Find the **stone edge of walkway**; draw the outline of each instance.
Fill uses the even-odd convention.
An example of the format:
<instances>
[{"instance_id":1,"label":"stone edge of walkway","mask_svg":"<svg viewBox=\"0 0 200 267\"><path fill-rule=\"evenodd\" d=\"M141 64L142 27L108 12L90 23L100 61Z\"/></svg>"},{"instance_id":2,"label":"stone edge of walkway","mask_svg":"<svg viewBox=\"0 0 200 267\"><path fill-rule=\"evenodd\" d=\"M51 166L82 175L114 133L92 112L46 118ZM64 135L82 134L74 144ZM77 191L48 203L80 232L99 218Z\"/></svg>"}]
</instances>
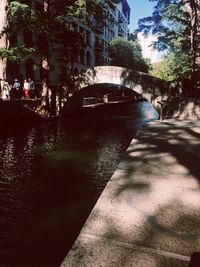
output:
<instances>
[{"instance_id":1,"label":"stone edge of walkway","mask_svg":"<svg viewBox=\"0 0 200 267\"><path fill-rule=\"evenodd\" d=\"M84 267L82 266L93 267L100 266L107 267L114 266L118 267L123 266L137 266L141 267L146 266L150 267L157 266L162 266L187 267L190 260L190 257L160 250L153 249L148 247L140 246L134 244L100 236L98 234L90 232L88 225L90 224L91 218L96 211L97 207L106 193L108 184L112 179L115 174L116 177L116 172L119 171L118 167L106 186L90 214L79 235L76 240L71 249L62 263L60 267ZM143 133L146 128L151 127L161 127L165 126L165 121L153 121L141 127L137 132L136 136L129 145L131 145L135 138ZM189 127L186 125L192 121L181 121L168 120L167 123L175 123L185 127ZM116 262L116 259L119 259L118 255L120 255L121 262ZM130 147L128 146L126 154Z\"/></svg>"}]
</instances>

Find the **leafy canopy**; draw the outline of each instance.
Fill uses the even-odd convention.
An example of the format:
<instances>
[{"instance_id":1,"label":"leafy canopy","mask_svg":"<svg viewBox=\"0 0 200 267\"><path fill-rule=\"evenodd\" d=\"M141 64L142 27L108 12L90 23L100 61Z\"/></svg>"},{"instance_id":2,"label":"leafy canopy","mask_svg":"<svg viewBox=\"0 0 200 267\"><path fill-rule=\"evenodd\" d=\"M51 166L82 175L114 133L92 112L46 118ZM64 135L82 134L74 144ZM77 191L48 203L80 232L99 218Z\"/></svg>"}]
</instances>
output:
<instances>
[{"instance_id":1,"label":"leafy canopy","mask_svg":"<svg viewBox=\"0 0 200 267\"><path fill-rule=\"evenodd\" d=\"M81 20L85 23L92 27L96 27L97 25L94 18L97 18L101 24L106 21L105 11L107 6L114 8L113 1L99 0L70 0L64 1L58 1L56 5L54 1L48 1L48 7L51 12L45 14L44 10L37 10L34 6L21 3L18 1L11 1L7 8L7 25L1 33L1 36L6 35L9 40L12 40L21 34L27 33L31 36L42 36L42 39L48 43L59 43L63 44L63 40L67 45L67 40L69 41L75 38L75 42L81 43L83 39L80 34L75 33L72 23L77 20ZM23 61L32 56L36 52L40 52L35 42L24 45L19 45L16 40L15 42L10 42L10 47L6 48L0 49L0 58L7 58L11 61ZM58 34L59 31L64 33L62 34Z\"/></svg>"},{"instance_id":2,"label":"leafy canopy","mask_svg":"<svg viewBox=\"0 0 200 267\"><path fill-rule=\"evenodd\" d=\"M119 38L111 41L110 46L110 50L111 64L115 66L119 66L128 68L144 72L148 72L148 67L142 55L142 50L138 42L136 41L131 41L125 40L121 38Z\"/></svg>"},{"instance_id":3,"label":"leafy canopy","mask_svg":"<svg viewBox=\"0 0 200 267\"><path fill-rule=\"evenodd\" d=\"M171 52L159 63L158 64L156 68L155 68L151 71L151 75L152 75L161 79L167 80L168 81L179 80L183 80L190 75L190 70L191 72L190 65L190 56L187 54L181 53L177 53Z\"/></svg>"},{"instance_id":4,"label":"leafy canopy","mask_svg":"<svg viewBox=\"0 0 200 267\"><path fill-rule=\"evenodd\" d=\"M150 0L151 2L155 2L154 10L151 16L140 19L138 25L138 31L142 32L146 35L154 34L157 37L152 46L159 51L166 50L168 54L159 65L159 67L152 71L152 75L163 79L170 80L181 80L190 76L191 72L191 62L192 60L191 43L190 35L191 31L190 22L190 18L189 14L185 8L184 4L182 0Z\"/></svg>"},{"instance_id":5,"label":"leafy canopy","mask_svg":"<svg viewBox=\"0 0 200 267\"><path fill-rule=\"evenodd\" d=\"M175 50L177 49L182 50L186 50L190 49L190 20L188 12L185 11L184 6L181 0L149 0L153 2L156 2L152 16L146 17L139 20L138 25L138 31L142 32L146 35L152 34L157 36L157 40L153 44L154 48L160 51L165 50Z\"/></svg>"}]
</instances>

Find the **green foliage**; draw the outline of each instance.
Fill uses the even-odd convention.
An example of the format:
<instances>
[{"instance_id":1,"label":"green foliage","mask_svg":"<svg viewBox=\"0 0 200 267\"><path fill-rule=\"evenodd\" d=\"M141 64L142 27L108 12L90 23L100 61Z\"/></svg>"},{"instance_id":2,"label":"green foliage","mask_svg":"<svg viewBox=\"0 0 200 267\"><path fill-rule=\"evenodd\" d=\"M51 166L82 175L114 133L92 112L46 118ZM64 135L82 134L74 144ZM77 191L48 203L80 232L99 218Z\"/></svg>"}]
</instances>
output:
<instances>
[{"instance_id":1,"label":"green foliage","mask_svg":"<svg viewBox=\"0 0 200 267\"><path fill-rule=\"evenodd\" d=\"M157 37L157 41L154 42L153 45L159 51L167 49L172 51L176 49L187 50L190 48L190 19L189 14L185 11L182 0L154 0L156 3L152 16L146 17L139 20L138 27L138 31L141 31L147 35L150 34L155 34Z\"/></svg>"},{"instance_id":2,"label":"green foliage","mask_svg":"<svg viewBox=\"0 0 200 267\"><path fill-rule=\"evenodd\" d=\"M190 55L181 53L175 53L173 52L168 55L158 64L156 68L151 71L151 74L156 77L169 81L178 80L182 80L189 77L191 71L190 64L191 59Z\"/></svg>"},{"instance_id":3,"label":"green foliage","mask_svg":"<svg viewBox=\"0 0 200 267\"><path fill-rule=\"evenodd\" d=\"M150 58L144 58L144 60L146 64L148 66L148 70L150 73L153 69L153 66Z\"/></svg>"},{"instance_id":4,"label":"green foliage","mask_svg":"<svg viewBox=\"0 0 200 267\"><path fill-rule=\"evenodd\" d=\"M8 22L7 27L5 27L2 33L7 35L10 38L26 31L33 33L37 33L46 31L46 21L37 10L25 4L22 4L17 1L13 1L8 5L7 14L7 20Z\"/></svg>"},{"instance_id":5,"label":"green foliage","mask_svg":"<svg viewBox=\"0 0 200 267\"><path fill-rule=\"evenodd\" d=\"M140 46L137 41L128 41L121 38L117 39L114 39L110 44L110 50L111 64L115 66L119 66L128 68L144 72L148 72L148 67L142 55L142 51Z\"/></svg>"},{"instance_id":6,"label":"green foliage","mask_svg":"<svg viewBox=\"0 0 200 267\"><path fill-rule=\"evenodd\" d=\"M19 45L19 46L12 47L7 49L3 48L0 49L0 58L5 58L12 62L21 62L25 61L37 51L33 48L27 48L23 45Z\"/></svg>"},{"instance_id":7,"label":"green foliage","mask_svg":"<svg viewBox=\"0 0 200 267\"><path fill-rule=\"evenodd\" d=\"M61 1L55 5L53 2L48 1L48 6L53 11L49 13L42 10L38 11L33 6L21 3L18 1L10 1L10 2L7 8L7 25L1 33L1 36L6 35L9 40L13 40L10 43L10 47L6 49L1 49L0 55L1 59L6 57L11 61L23 61L29 57L31 57L34 52L38 52L44 54L46 48L46 53L47 55L48 43L54 44L53 43L65 45L74 45L75 42L77 47L83 44L83 36L79 33L75 32L71 23L77 20L82 20L87 24L94 28L98 25L94 21L94 17L98 19L101 24L104 20L104 12L107 5L112 6L112 1L98 0L69 0L65 1ZM26 34L30 36L40 36L42 40L46 40L46 43L43 50L38 50L37 44L33 42L26 42L26 46L18 45L16 37L20 35Z\"/></svg>"},{"instance_id":8,"label":"green foliage","mask_svg":"<svg viewBox=\"0 0 200 267\"><path fill-rule=\"evenodd\" d=\"M8 5L7 12L7 24L1 33L1 37L4 33L10 41L10 44L8 48L0 48L0 58L6 58L12 62L21 62L25 61L33 55L37 50L37 46L27 45L22 45L17 43L17 36L22 35L25 33L29 33L32 37L33 34L38 34L42 32L46 32L45 20L40 16L39 12L29 6L25 4L20 3L17 1L13 1Z\"/></svg>"},{"instance_id":9,"label":"green foliage","mask_svg":"<svg viewBox=\"0 0 200 267\"><path fill-rule=\"evenodd\" d=\"M95 30L96 25L97 26L102 26L106 24L107 20L106 11L108 7L112 9L114 9L115 5L114 4L115 1L111 0L76 0L72 1L68 0L69 1L63 1L63 2L60 6L59 12L55 12L55 20L63 25L67 26L69 25L67 25L69 21L76 21L77 19Z\"/></svg>"},{"instance_id":10,"label":"green foliage","mask_svg":"<svg viewBox=\"0 0 200 267\"><path fill-rule=\"evenodd\" d=\"M159 65L159 67L153 70L151 74L159 78L169 80L167 81L176 80L182 80L191 76L192 70L192 66L191 62L193 61L192 57L191 44L191 19L184 5L184 1L180 0L149 0L155 2L154 12L153 10L152 16L141 19L138 24L138 31L141 31L147 35L150 34L154 34L158 39L153 43L153 47L160 51L167 50L168 54Z\"/></svg>"}]
</instances>

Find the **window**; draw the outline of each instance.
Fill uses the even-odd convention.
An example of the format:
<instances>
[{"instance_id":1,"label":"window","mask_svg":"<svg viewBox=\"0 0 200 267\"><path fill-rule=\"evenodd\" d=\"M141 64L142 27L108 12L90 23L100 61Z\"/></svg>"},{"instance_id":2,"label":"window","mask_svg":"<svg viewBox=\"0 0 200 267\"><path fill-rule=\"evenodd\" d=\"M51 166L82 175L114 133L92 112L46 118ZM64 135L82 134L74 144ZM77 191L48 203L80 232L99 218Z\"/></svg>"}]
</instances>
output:
<instances>
[{"instance_id":1,"label":"window","mask_svg":"<svg viewBox=\"0 0 200 267\"><path fill-rule=\"evenodd\" d=\"M85 64L85 53L83 49L80 51L80 63Z\"/></svg>"},{"instance_id":2,"label":"window","mask_svg":"<svg viewBox=\"0 0 200 267\"><path fill-rule=\"evenodd\" d=\"M87 46L90 46L90 32L88 31L86 31L86 42Z\"/></svg>"},{"instance_id":3,"label":"window","mask_svg":"<svg viewBox=\"0 0 200 267\"><path fill-rule=\"evenodd\" d=\"M34 80L34 68L33 70L34 61L32 59L28 59L26 62L26 78L32 78L30 79Z\"/></svg>"},{"instance_id":4,"label":"window","mask_svg":"<svg viewBox=\"0 0 200 267\"><path fill-rule=\"evenodd\" d=\"M89 50L88 52L87 50L87 65L91 65L90 58L91 60L90 54Z\"/></svg>"}]
</instances>

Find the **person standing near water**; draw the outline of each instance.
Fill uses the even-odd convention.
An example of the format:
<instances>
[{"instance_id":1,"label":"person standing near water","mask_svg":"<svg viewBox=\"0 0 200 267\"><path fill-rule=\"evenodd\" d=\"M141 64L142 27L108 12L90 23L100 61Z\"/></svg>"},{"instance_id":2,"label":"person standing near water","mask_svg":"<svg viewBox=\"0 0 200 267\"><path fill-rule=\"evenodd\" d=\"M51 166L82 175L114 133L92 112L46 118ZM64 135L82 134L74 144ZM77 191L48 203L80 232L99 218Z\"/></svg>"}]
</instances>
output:
<instances>
[{"instance_id":1,"label":"person standing near water","mask_svg":"<svg viewBox=\"0 0 200 267\"><path fill-rule=\"evenodd\" d=\"M30 86L30 91L29 92L30 98L34 98L35 97L34 88L34 81L30 78L28 78L29 88Z\"/></svg>"},{"instance_id":2,"label":"person standing near water","mask_svg":"<svg viewBox=\"0 0 200 267\"><path fill-rule=\"evenodd\" d=\"M12 87L12 98L16 98L17 99L21 98L20 86L21 86L19 81L17 80L19 79L14 79L14 83Z\"/></svg>"},{"instance_id":3,"label":"person standing near water","mask_svg":"<svg viewBox=\"0 0 200 267\"><path fill-rule=\"evenodd\" d=\"M26 99L30 99L30 87L29 83L25 78L24 82L23 91L24 89L25 97Z\"/></svg>"},{"instance_id":4,"label":"person standing near water","mask_svg":"<svg viewBox=\"0 0 200 267\"><path fill-rule=\"evenodd\" d=\"M7 100L10 99L10 92L11 88L9 84L6 80L2 80L2 98L3 100Z\"/></svg>"}]
</instances>

